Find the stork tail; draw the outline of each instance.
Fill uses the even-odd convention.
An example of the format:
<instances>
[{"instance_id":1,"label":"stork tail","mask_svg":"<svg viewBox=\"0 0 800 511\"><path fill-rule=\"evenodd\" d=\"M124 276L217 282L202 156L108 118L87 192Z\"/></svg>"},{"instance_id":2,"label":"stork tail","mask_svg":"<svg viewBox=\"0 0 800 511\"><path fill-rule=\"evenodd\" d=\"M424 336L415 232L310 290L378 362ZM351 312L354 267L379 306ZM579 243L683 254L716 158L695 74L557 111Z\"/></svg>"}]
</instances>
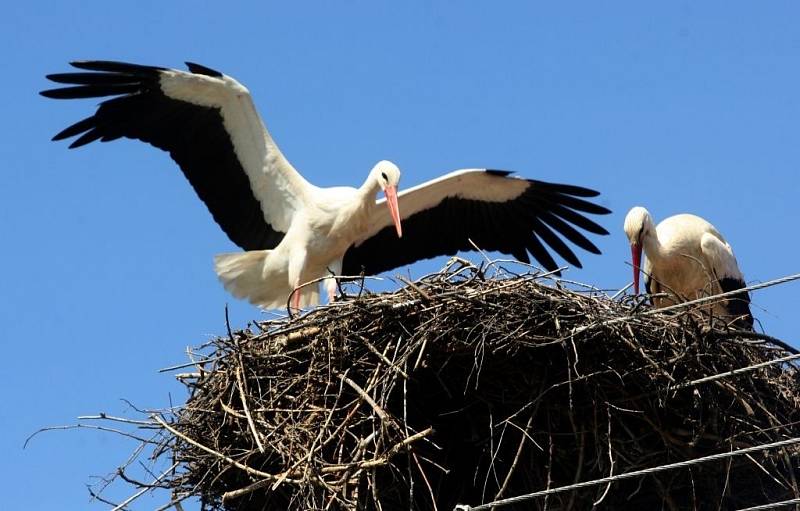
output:
<instances>
[{"instance_id":1,"label":"stork tail","mask_svg":"<svg viewBox=\"0 0 800 511\"><path fill-rule=\"evenodd\" d=\"M268 309L275 308L285 308L290 295L294 289L288 285L288 277L285 271L274 271L269 268L268 261L272 250L262 250L237 253L226 253L215 256L215 271L226 290L236 297L246 299L255 305ZM301 307L319 304L319 285L308 285L299 290Z\"/></svg>"}]
</instances>

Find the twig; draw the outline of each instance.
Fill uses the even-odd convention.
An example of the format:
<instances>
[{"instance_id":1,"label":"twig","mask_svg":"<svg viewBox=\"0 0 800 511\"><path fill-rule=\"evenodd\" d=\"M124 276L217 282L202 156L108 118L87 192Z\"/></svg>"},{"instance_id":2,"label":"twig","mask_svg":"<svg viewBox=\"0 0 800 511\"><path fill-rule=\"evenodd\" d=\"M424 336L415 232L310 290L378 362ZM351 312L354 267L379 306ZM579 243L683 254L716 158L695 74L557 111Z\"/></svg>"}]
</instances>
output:
<instances>
[{"instance_id":1,"label":"twig","mask_svg":"<svg viewBox=\"0 0 800 511\"><path fill-rule=\"evenodd\" d=\"M764 341L774 345L790 353L795 354L800 353L800 351L779 339L762 333L743 330L733 330L731 331L725 331L719 332L715 331L715 334L721 338L739 338L737 339L746 338Z\"/></svg>"},{"instance_id":2,"label":"twig","mask_svg":"<svg viewBox=\"0 0 800 511\"><path fill-rule=\"evenodd\" d=\"M388 414L375 402L369 394L351 379L343 374L338 375L338 377L354 390L368 403L383 422L387 422L389 418Z\"/></svg>"},{"instance_id":3,"label":"twig","mask_svg":"<svg viewBox=\"0 0 800 511\"><path fill-rule=\"evenodd\" d=\"M252 468L210 448L199 443L172 427L157 415L151 417L162 426L176 436L208 453L213 455L242 470L252 475L265 479L269 479L273 481L277 480L281 477ZM298 479L288 478L284 478L284 481L296 484L303 482Z\"/></svg>"},{"instance_id":4,"label":"twig","mask_svg":"<svg viewBox=\"0 0 800 511\"><path fill-rule=\"evenodd\" d=\"M431 296L416 284L412 282L404 277L398 274L397 278L407 286L416 291L426 301L431 301Z\"/></svg>"},{"instance_id":5,"label":"twig","mask_svg":"<svg viewBox=\"0 0 800 511\"><path fill-rule=\"evenodd\" d=\"M427 429L409 437L394 446L382 456L378 458L353 464L324 467L319 470L321 474L340 472L350 470L354 468L363 469L368 469L386 464L393 456L400 452L403 448L433 432L432 428ZM258 490L269 486L274 481L266 478L240 489L226 492L222 497L224 502L228 502Z\"/></svg>"},{"instance_id":6,"label":"twig","mask_svg":"<svg viewBox=\"0 0 800 511\"><path fill-rule=\"evenodd\" d=\"M116 422L135 425L145 427L157 427L153 422L126 418L108 415L104 413L100 413L96 415L86 415L77 417L78 420L107 420L112 422Z\"/></svg>"},{"instance_id":7,"label":"twig","mask_svg":"<svg viewBox=\"0 0 800 511\"><path fill-rule=\"evenodd\" d=\"M608 429L607 433L608 445L609 469L609 474L608 478L613 478L614 472L615 461L613 457L613 450L611 442L612 438L611 425L611 417L610 406L607 402L606 412L607 410ZM612 482L609 482L601 496L593 504L593 508L597 507L607 496L612 486Z\"/></svg>"},{"instance_id":8,"label":"twig","mask_svg":"<svg viewBox=\"0 0 800 511\"><path fill-rule=\"evenodd\" d=\"M118 511L124 509L129 504L138 498L152 489L152 487L165 477L173 470L177 467L178 463L174 463L170 468L166 470L149 485L142 488L140 490L112 509L111 511Z\"/></svg>"},{"instance_id":9,"label":"twig","mask_svg":"<svg viewBox=\"0 0 800 511\"><path fill-rule=\"evenodd\" d=\"M215 362L223 359L225 356L214 357L205 359L198 362L194 361L189 362L181 364L171 366L164 368L158 370L159 373L167 372L188 367L196 366L198 364L206 364Z\"/></svg>"},{"instance_id":10,"label":"twig","mask_svg":"<svg viewBox=\"0 0 800 511\"><path fill-rule=\"evenodd\" d=\"M232 342L236 342L233 336L230 324L229 315L229 310L227 302L224 309L225 321L225 322L229 340Z\"/></svg>"},{"instance_id":11,"label":"twig","mask_svg":"<svg viewBox=\"0 0 800 511\"><path fill-rule=\"evenodd\" d=\"M399 374L405 379L408 379L408 374L390 360L373 345L367 338L361 335L357 335L357 336L371 352L380 358L387 366L391 368Z\"/></svg>"},{"instance_id":12,"label":"twig","mask_svg":"<svg viewBox=\"0 0 800 511\"><path fill-rule=\"evenodd\" d=\"M512 463L507 472L504 480L501 486L495 495L494 500L500 499L507 489L513 474L520 460L524 448L528 433L532 425L533 419L535 414L531 412L525 427L520 436L520 440Z\"/></svg>"},{"instance_id":13,"label":"twig","mask_svg":"<svg viewBox=\"0 0 800 511\"><path fill-rule=\"evenodd\" d=\"M260 434L257 429L248 407L246 394L245 383L242 376L242 363L240 357L239 364L236 368L235 373L238 385L240 399L249 426L259 451L263 454L265 450L260 438Z\"/></svg>"},{"instance_id":14,"label":"twig","mask_svg":"<svg viewBox=\"0 0 800 511\"><path fill-rule=\"evenodd\" d=\"M30 435L25 441L22 448L25 449L31 440L36 436L43 432L59 430L84 429L91 429L118 434L135 440L144 443L156 443L152 440L137 436L122 430L89 424L82 424L78 423L73 425L55 426L41 428Z\"/></svg>"}]
</instances>

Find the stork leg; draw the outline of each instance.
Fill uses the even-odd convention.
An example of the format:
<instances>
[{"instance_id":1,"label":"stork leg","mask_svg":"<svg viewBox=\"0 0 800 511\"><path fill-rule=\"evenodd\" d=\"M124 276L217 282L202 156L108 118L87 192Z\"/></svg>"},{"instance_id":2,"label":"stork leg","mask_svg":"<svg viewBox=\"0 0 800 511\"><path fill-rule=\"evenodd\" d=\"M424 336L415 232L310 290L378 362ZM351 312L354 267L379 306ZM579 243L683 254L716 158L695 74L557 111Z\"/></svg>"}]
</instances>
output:
<instances>
[{"instance_id":1,"label":"stork leg","mask_svg":"<svg viewBox=\"0 0 800 511\"><path fill-rule=\"evenodd\" d=\"M328 303L332 303L334 300L336 292L338 288L338 282L335 276L341 274L343 263L342 257L331 262L327 269L331 276L327 278L324 282L328 297Z\"/></svg>"},{"instance_id":2,"label":"stork leg","mask_svg":"<svg viewBox=\"0 0 800 511\"><path fill-rule=\"evenodd\" d=\"M337 283L335 278L330 277L325 280L325 286L327 291L328 303L332 303L334 301L337 288Z\"/></svg>"},{"instance_id":3,"label":"stork leg","mask_svg":"<svg viewBox=\"0 0 800 511\"><path fill-rule=\"evenodd\" d=\"M307 254L306 250L303 248L297 248L291 252L288 268L288 278L289 282L292 287L291 307L296 310L300 310L300 301L302 291L299 286L303 282L302 275L306 260Z\"/></svg>"},{"instance_id":4,"label":"stork leg","mask_svg":"<svg viewBox=\"0 0 800 511\"><path fill-rule=\"evenodd\" d=\"M294 287L291 302L291 308L295 310L300 310L300 306L301 290L299 287Z\"/></svg>"}]
</instances>

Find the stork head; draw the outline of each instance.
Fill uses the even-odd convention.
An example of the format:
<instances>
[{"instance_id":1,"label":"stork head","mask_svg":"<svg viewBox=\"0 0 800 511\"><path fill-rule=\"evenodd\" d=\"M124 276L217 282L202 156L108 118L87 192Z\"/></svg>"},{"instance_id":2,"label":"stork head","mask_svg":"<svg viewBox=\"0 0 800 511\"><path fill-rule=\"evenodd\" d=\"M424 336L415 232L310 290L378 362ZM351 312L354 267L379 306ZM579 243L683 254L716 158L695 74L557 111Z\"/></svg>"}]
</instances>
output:
<instances>
[{"instance_id":1,"label":"stork head","mask_svg":"<svg viewBox=\"0 0 800 511\"><path fill-rule=\"evenodd\" d=\"M633 282L635 295L639 293L639 276L641 265L641 257L644 240L648 237L654 235L654 229L655 229L651 215L644 207L636 206L629 211L624 220L624 230L628 238L630 243L634 275Z\"/></svg>"},{"instance_id":2,"label":"stork head","mask_svg":"<svg viewBox=\"0 0 800 511\"><path fill-rule=\"evenodd\" d=\"M388 207L397 232L398 237L402 237L402 230L398 204L397 192L397 188L400 178L400 169L393 163L386 160L382 160L375 165L370 173L370 179L378 183L386 198L386 203Z\"/></svg>"}]
</instances>

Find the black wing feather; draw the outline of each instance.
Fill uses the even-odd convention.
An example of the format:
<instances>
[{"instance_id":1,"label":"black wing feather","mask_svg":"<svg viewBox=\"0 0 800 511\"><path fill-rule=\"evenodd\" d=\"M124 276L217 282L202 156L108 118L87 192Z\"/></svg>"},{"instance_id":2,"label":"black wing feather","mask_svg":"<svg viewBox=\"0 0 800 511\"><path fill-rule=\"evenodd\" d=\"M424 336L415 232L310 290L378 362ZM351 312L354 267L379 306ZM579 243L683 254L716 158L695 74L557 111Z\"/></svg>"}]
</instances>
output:
<instances>
[{"instance_id":1,"label":"black wing feather","mask_svg":"<svg viewBox=\"0 0 800 511\"><path fill-rule=\"evenodd\" d=\"M606 208L585 200L563 193L548 193L550 196L550 201L560 204L574 210L592 214L601 215L610 213L610 211Z\"/></svg>"},{"instance_id":2,"label":"black wing feather","mask_svg":"<svg viewBox=\"0 0 800 511\"><path fill-rule=\"evenodd\" d=\"M76 99L91 98L133 93L139 91L139 84L124 83L120 84L108 84L82 85L42 91L41 95L54 99Z\"/></svg>"},{"instance_id":3,"label":"black wing feather","mask_svg":"<svg viewBox=\"0 0 800 511\"><path fill-rule=\"evenodd\" d=\"M135 64L116 61L108 61L94 60L92 61L74 61L70 63L73 67L86 70L110 73L124 73L132 75L137 75L141 76L148 75L152 77L158 76L159 72L169 70L163 67Z\"/></svg>"},{"instance_id":4,"label":"black wing feather","mask_svg":"<svg viewBox=\"0 0 800 511\"><path fill-rule=\"evenodd\" d=\"M540 219L557 231L571 242L592 253L599 254L600 252L598 248L582 234L570 225L546 210L539 210L538 213Z\"/></svg>"},{"instance_id":5,"label":"black wing feather","mask_svg":"<svg viewBox=\"0 0 800 511\"><path fill-rule=\"evenodd\" d=\"M566 207L561 204L555 203L545 198L537 205L566 221L589 232L600 235L605 235L609 234L607 230L590 219Z\"/></svg>"},{"instance_id":6,"label":"black wing feather","mask_svg":"<svg viewBox=\"0 0 800 511\"><path fill-rule=\"evenodd\" d=\"M75 73L62 73L45 75L48 80L58 83L80 85L80 84L93 85L129 84L136 83L136 80L126 75L88 72L77 72Z\"/></svg>"},{"instance_id":7,"label":"black wing feather","mask_svg":"<svg viewBox=\"0 0 800 511\"><path fill-rule=\"evenodd\" d=\"M525 245L527 249L542 266L549 271L556 271L558 265L546 249L538 238L535 233L531 233L530 236ZM560 271L555 273L560 275Z\"/></svg>"},{"instance_id":8,"label":"black wing feather","mask_svg":"<svg viewBox=\"0 0 800 511\"><path fill-rule=\"evenodd\" d=\"M234 243L246 250L267 249L276 247L285 234L272 228L265 220L259 203L251 190L249 180L235 154L229 135L225 130L219 109L170 98L160 88L160 76L167 68L109 61L80 61L71 63L74 68L90 71L47 75L51 81L69 86L40 92L43 96L58 99L76 99L115 96L102 102L94 115L75 123L55 135L53 141L76 137L69 148L79 147L97 140L109 141L124 137L141 140L169 153L220 226ZM221 72L193 63L187 63L190 72L222 78Z\"/></svg>"},{"instance_id":9,"label":"black wing feather","mask_svg":"<svg viewBox=\"0 0 800 511\"><path fill-rule=\"evenodd\" d=\"M574 227L598 234L607 234L606 230L585 217L583 213L603 215L611 212L606 208L579 198L596 196L597 192L587 188L529 180L529 186L520 196L505 202L489 202L451 196L443 198L438 205L418 212L403 219L403 238L397 238L393 225L388 226L360 244L352 246L344 255L343 274L357 274L362 271L372 275L423 259L473 250L470 240L481 249L509 254L521 261L528 262L528 252L548 271L555 271L559 266L544 244L574 266L581 267L579 259L561 237L590 252L600 253L596 246ZM503 171L486 171L495 179L513 179Z\"/></svg>"},{"instance_id":10,"label":"black wing feather","mask_svg":"<svg viewBox=\"0 0 800 511\"><path fill-rule=\"evenodd\" d=\"M747 329L752 330L754 322L750 307L751 300L748 291L741 291L728 298L726 304L726 309L731 316L738 318L734 323L735 326ZM725 277L718 279L722 292L726 292L735 291L746 287L746 283L740 279L731 277Z\"/></svg>"},{"instance_id":11,"label":"black wing feather","mask_svg":"<svg viewBox=\"0 0 800 511\"><path fill-rule=\"evenodd\" d=\"M52 138L53 141L57 141L72 137L85 132L91 129L95 126L95 119L92 117L77 122L61 131Z\"/></svg>"},{"instance_id":12,"label":"black wing feather","mask_svg":"<svg viewBox=\"0 0 800 511\"><path fill-rule=\"evenodd\" d=\"M539 181L535 181L536 184L539 188L547 190L551 192L580 197L584 197L589 198L598 196L599 192L595 190L584 187L573 185L558 183L551 183Z\"/></svg>"},{"instance_id":13,"label":"black wing feather","mask_svg":"<svg viewBox=\"0 0 800 511\"><path fill-rule=\"evenodd\" d=\"M644 273L643 271L644 283L645 291L647 295L651 295L656 294L656 290L654 285L654 281L649 273ZM652 304L652 298L650 298L649 303Z\"/></svg>"},{"instance_id":14,"label":"black wing feather","mask_svg":"<svg viewBox=\"0 0 800 511\"><path fill-rule=\"evenodd\" d=\"M208 76L221 78L224 75L220 72L199 64L188 61L184 63L188 66L187 67L192 73L199 74L207 75Z\"/></svg>"},{"instance_id":15,"label":"black wing feather","mask_svg":"<svg viewBox=\"0 0 800 511\"><path fill-rule=\"evenodd\" d=\"M96 128L92 128L84 133L70 144L69 148L71 149L79 147L85 145L101 138L103 135L102 131L101 131Z\"/></svg>"},{"instance_id":16,"label":"black wing feather","mask_svg":"<svg viewBox=\"0 0 800 511\"><path fill-rule=\"evenodd\" d=\"M558 255L574 266L582 269L582 266L579 260L572 250L545 224L538 218L533 218L533 231L539 235Z\"/></svg>"}]
</instances>

